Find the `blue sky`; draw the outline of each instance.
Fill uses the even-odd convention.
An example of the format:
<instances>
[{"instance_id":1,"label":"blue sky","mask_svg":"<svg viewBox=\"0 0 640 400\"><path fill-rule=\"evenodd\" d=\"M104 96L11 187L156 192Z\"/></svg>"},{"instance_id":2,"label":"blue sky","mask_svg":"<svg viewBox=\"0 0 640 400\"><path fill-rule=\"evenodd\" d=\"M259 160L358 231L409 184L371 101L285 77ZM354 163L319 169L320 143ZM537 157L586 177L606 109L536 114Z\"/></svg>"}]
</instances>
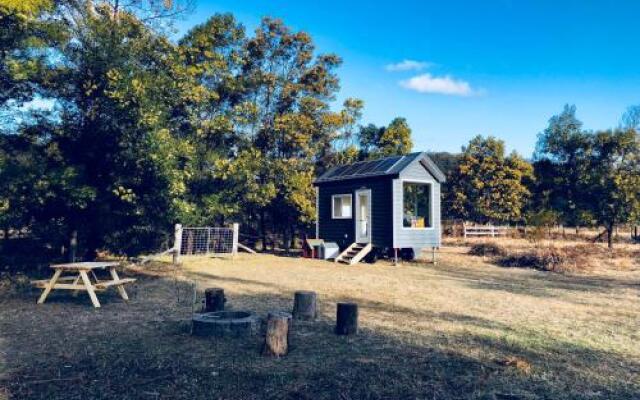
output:
<instances>
[{"instance_id":1,"label":"blue sky","mask_svg":"<svg viewBox=\"0 0 640 400\"><path fill-rule=\"evenodd\" d=\"M342 86L336 100L340 104L347 96L365 100L364 123L386 124L396 116L406 117L412 128L416 150L457 151L476 134L493 135L505 140L508 148L529 157L534 149L537 133L544 129L549 118L560 111L565 103L576 104L580 118L589 130L615 127L627 106L640 103L640 33L637 28L640 1L523 1L365 1L199 0L195 11L178 25L182 33L216 13L230 12L251 31L257 26L262 16L280 17L293 29L311 33L319 52L336 53L344 59L338 71Z\"/></svg>"}]
</instances>

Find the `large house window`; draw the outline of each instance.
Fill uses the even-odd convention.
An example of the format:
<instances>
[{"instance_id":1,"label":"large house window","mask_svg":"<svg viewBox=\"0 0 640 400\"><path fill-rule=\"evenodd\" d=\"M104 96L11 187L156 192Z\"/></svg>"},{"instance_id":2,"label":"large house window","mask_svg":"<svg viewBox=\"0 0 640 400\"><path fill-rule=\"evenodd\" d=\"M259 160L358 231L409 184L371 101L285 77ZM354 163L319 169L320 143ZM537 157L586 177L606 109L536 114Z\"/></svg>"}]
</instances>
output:
<instances>
[{"instance_id":1,"label":"large house window","mask_svg":"<svg viewBox=\"0 0 640 400\"><path fill-rule=\"evenodd\" d=\"M352 198L351 194L342 194L338 195L332 195L332 217L335 219L348 219L352 217Z\"/></svg>"},{"instance_id":2,"label":"large house window","mask_svg":"<svg viewBox=\"0 0 640 400\"><path fill-rule=\"evenodd\" d=\"M403 227L408 228L428 228L432 226L431 205L431 184L427 183L403 182Z\"/></svg>"}]
</instances>

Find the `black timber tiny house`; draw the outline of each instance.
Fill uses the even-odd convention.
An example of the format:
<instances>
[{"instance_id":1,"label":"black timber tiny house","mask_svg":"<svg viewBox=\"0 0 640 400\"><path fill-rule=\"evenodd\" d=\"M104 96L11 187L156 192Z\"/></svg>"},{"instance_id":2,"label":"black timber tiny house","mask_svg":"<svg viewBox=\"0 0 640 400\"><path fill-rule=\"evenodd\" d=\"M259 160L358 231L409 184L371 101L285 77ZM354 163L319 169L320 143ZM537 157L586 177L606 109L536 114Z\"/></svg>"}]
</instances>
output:
<instances>
[{"instance_id":1,"label":"black timber tiny house","mask_svg":"<svg viewBox=\"0 0 640 400\"><path fill-rule=\"evenodd\" d=\"M440 208L440 186L445 180L445 176L426 153L419 152L401 156L397 156L333 167L315 180L317 213L316 224L316 237L328 242L337 242L342 252L336 260L353 264L366 257L370 262L384 254L395 255L399 253L404 258L411 258L423 248L439 248L441 241Z\"/></svg>"}]
</instances>

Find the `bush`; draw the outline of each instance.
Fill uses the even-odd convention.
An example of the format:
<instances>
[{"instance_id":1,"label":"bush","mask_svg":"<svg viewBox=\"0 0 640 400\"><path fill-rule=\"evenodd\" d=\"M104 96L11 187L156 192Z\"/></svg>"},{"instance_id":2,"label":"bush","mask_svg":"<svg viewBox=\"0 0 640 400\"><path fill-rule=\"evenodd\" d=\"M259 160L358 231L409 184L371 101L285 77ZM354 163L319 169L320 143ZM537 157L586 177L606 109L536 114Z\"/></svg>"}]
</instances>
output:
<instances>
[{"instance_id":1,"label":"bush","mask_svg":"<svg viewBox=\"0 0 640 400\"><path fill-rule=\"evenodd\" d=\"M503 256L496 260L498 265L506 267L531 268L544 271L565 272L584 269L589 266L588 260L585 255L577 247L561 248L550 247L546 248L540 248L525 252Z\"/></svg>"},{"instance_id":2,"label":"bush","mask_svg":"<svg viewBox=\"0 0 640 400\"><path fill-rule=\"evenodd\" d=\"M482 243L473 245L470 250L468 254L478 256L503 256L507 255L506 249L502 246L498 244L490 242Z\"/></svg>"}]
</instances>

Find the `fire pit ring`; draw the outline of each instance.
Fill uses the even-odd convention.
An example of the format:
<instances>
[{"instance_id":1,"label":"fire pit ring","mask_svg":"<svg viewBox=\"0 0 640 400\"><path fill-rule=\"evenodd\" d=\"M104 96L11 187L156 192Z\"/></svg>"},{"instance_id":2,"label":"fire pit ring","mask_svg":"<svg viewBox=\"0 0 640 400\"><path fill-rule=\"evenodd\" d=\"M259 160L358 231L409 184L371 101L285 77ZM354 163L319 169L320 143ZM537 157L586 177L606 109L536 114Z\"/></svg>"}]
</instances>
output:
<instances>
[{"instance_id":1,"label":"fire pit ring","mask_svg":"<svg viewBox=\"0 0 640 400\"><path fill-rule=\"evenodd\" d=\"M192 317L192 334L197 336L234 337L246 337L258 335L260 326L260 318L252 312L246 311L219 311L197 314Z\"/></svg>"}]
</instances>

